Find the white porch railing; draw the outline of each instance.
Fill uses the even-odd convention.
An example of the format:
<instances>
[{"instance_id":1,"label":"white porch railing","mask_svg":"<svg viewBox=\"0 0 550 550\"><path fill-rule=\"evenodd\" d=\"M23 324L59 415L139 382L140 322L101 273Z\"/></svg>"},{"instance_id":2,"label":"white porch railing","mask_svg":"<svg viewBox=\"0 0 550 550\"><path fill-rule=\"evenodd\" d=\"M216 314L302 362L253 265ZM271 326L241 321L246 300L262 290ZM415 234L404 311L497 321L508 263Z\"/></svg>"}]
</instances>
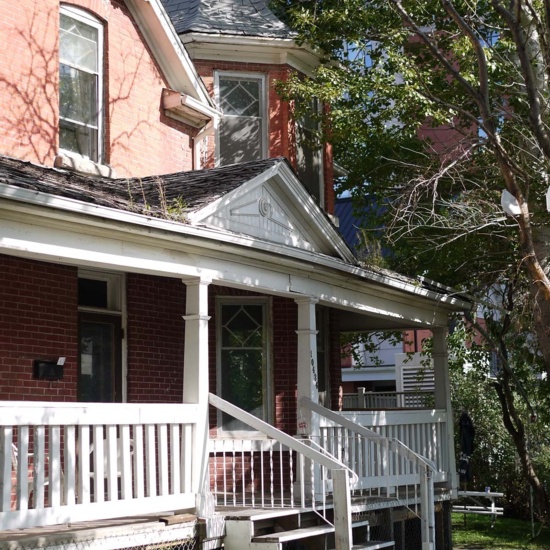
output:
<instances>
[{"instance_id":1,"label":"white porch railing","mask_svg":"<svg viewBox=\"0 0 550 550\"><path fill-rule=\"evenodd\" d=\"M441 483L451 481L451 469L455 467L454 461L449 460L449 446L454 443L449 440L447 430L447 415L444 410L430 410L384 411L344 411L340 415L389 439L396 439L400 441L414 452L435 464L434 482Z\"/></svg>"},{"instance_id":2,"label":"white porch railing","mask_svg":"<svg viewBox=\"0 0 550 550\"><path fill-rule=\"evenodd\" d=\"M356 474L355 481L351 483L352 494L360 496L392 498L414 510L421 521L423 550L433 549L435 532L434 491L434 482L435 464L416 453L396 438L388 438L350 420L341 414L330 410L302 396L299 406L319 415L321 424L319 445Z\"/></svg>"},{"instance_id":3,"label":"white porch railing","mask_svg":"<svg viewBox=\"0 0 550 550\"><path fill-rule=\"evenodd\" d=\"M0 530L69 523L195 507L195 494L191 492L192 457L191 452L197 409L196 405L176 404L89 404L22 402L1 402L0 410Z\"/></svg>"},{"instance_id":4,"label":"white porch railing","mask_svg":"<svg viewBox=\"0 0 550 550\"><path fill-rule=\"evenodd\" d=\"M270 508L312 508L327 520L328 496L332 497L330 502L334 509L334 521L336 550L350 550L352 546L350 500L350 476L356 478L349 468L321 449L314 448L311 441L301 441L281 431L252 415L210 393L209 400L211 405L239 420L264 435L263 439L248 438L210 441L210 463L211 487L219 505Z\"/></svg>"},{"instance_id":5,"label":"white porch railing","mask_svg":"<svg viewBox=\"0 0 550 550\"><path fill-rule=\"evenodd\" d=\"M363 388L358 388L357 393L343 394L343 410L353 410L372 409L376 410L399 409L429 409L433 408L434 400L434 391L398 392L368 392Z\"/></svg>"}]
</instances>

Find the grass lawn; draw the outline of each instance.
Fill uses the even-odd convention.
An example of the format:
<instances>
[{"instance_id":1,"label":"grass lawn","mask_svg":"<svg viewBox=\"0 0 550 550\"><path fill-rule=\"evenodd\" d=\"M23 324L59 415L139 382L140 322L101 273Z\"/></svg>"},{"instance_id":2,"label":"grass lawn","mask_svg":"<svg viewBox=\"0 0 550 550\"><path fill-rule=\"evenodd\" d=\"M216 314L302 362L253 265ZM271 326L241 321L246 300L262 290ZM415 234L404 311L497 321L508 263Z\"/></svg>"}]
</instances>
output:
<instances>
[{"instance_id":1,"label":"grass lawn","mask_svg":"<svg viewBox=\"0 0 550 550\"><path fill-rule=\"evenodd\" d=\"M550 529L545 527L535 539L531 541L531 524L527 521L498 517L492 529L490 518L485 516L470 514L452 513L452 522L453 544L454 550L464 549L473 550L550 550ZM535 534L540 529L539 524L535 524Z\"/></svg>"}]
</instances>

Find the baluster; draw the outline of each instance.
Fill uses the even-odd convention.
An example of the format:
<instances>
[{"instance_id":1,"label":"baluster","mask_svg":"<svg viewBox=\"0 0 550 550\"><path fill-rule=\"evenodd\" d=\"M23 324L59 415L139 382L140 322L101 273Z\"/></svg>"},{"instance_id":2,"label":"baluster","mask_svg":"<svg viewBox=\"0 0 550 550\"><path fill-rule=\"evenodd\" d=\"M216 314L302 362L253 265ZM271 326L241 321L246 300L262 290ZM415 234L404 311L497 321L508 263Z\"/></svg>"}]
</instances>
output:
<instances>
[{"instance_id":1,"label":"baluster","mask_svg":"<svg viewBox=\"0 0 550 550\"><path fill-rule=\"evenodd\" d=\"M137 499L145 498L145 487L144 450L144 444L143 425L136 425L133 430L134 448L133 456L134 468L134 494ZM185 452L182 453L181 469L185 472L185 463L184 456ZM184 484L185 483L183 478L181 488L182 492L185 492ZM182 439L182 446L185 443ZM182 449L185 451L185 445Z\"/></svg>"},{"instance_id":2,"label":"baluster","mask_svg":"<svg viewBox=\"0 0 550 550\"><path fill-rule=\"evenodd\" d=\"M251 503L253 509L255 506L255 491L254 480L255 482L254 475L254 454L253 441L251 445L250 457L250 461L251 481Z\"/></svg>"},{"instance_id":3,"label":"baluster","mask_svg":"<svg viewBox=\"0 0 550 550\"><path fill-rule=\"evenodd\" d=\"M93 427L93 468L94 490L94 502L104 502L105 498L105 479L108 473L104 471L105 466L107 463L105 452L103 426L99 425Z\"/></svg>"},{"instance_id":4,"label":"baluster","mask_svg":"<svg viewBox=\"0 0 550 550\"><path fill-rule=\"evenodd\" d=\"M10 426L1 426L0 431L0 511L5 512L10 511L11 507L12 475L12 468L15 462L17 450L13 445L13 428Z\"/></svg>"},{"instance_id":5,"label":"baluster","mask_svg":"<svg viewBox=\"0 0 550 550\"><path fill-rule=\"evenodd\" d=\"M159 473L159 493L163 496L168 494L169 479L168 476L168 433L166 424L161 424L157 426L158 440L158 451Z\"/></svg>"},{"instance_id":6,"label":"baluster","mask_svg":"<svg viewBox=\"0 0 550 550\"><path fill-rule=\"evenodd\" d=\"M120 428L120 441L118 442L120 446L119 452L121 457L117 454L117 475L121 475L121 499L131 499L133 495L132 494L132 444L130 434L130 425L122 425ZM166 484L169 482L166 476ZM166 468L167 466L167 458L166 460Z\"/></svg>"},{"instance_id":7,"label":"baluster","mask_svg":"<svg viewBox=\"0 0 550 550\"><path fill-rule=\"evenodd\" d=\"M67 426L64 433L64 503L69 506L76 504L76 471L77 467L76 444L76 428L73 426Z\"/></svg>"},{"instance_id":8,"label":"baluster","mask_svg":"<svg viewBox=\"0 0 550 550\"><path fill-rule=\"evenodd\" d=\"M271 506L273 509L274 505L274 475L273 452L273 440L270 440L270 448L269 452L270 464L270 488Z\"/></svg>"},{"instance_id":9,"label":"baluster","mask_svg":"<svg viewBox=\"0 0 550 550\"><path fill-rule=\"evenodd\" d=\"M181 480L180 463L180 430L178 424L170 424L170 461L171 483L171 494L178 494L180 491Z\"/></svg>"},{"instance_id":10,"label":"baluster","mask_svg":"<svg viewBox=\"0 0 550 550\"><path fill-rule=\"evenodd\" d=\"M49 431L49 501L51 506L56 507L62 505L62 482L61 453L61 430L59 426L52 426ZM40 448L38 453L44 455L44 448ZM45 433L43 433L40 438L44 439ZM35 454L37 441L35 437Z\"/></svg>"},{"instance_id":11,"label":"baluster","mask_svg":"<svg viewBox=\"0 0 550 550\"><path fill-rule=\"evenodd\" d=\"M246 474L245 451L245 441L240 439L241 451L241 474L242 500L243 505L246 505Z\"/></svg>"},{"instance_id":12,"label":"baluster","mask_svg":"<svg viewBox=\"0 0 550 550\"><path fill-rule=\"evenodd\" d=\"M115 501L119 499L118 490L118 453L119 453L117 437L117 425L108 425L106 428L106 448L105 450L107 474L107 499L110 501ZM99 456L96 460L100 460Z\"/></svg>"},{"instance_id":13,"label":"baluster","mask_svg":"<svg viewBox=\"0 0 550 550\"><path fill-rule=\"evenodd\" d=\"M260 458L261 492L261 503L262 509L265 505L265 485L264 456L264 440L260 440Z\"/></svg>"},{"instance_id":14,"label":"baluster","mask_svg":"<svg viewBox=\"0 0 550 550\"><path fill-rule=\"evenodd\" d=\"M151 497L157 496L157 484L156 482L157 478L156 467L155 444L155 424L150 424L145 426L145 449L146 471L146 496Z\"/></svg>"},{"instance_id":15,"label":"baluster","mask_svg":"<svg viewBox=\"0 0 550 550\"><path fill-rule=\"evenodd\" d=\"M22 510L28 510L29 466L28 454L29 444L29 430L27 426L21 426L18 431L18 465L16 495L17 505L17 509Z\"/></svg>"},{"instance_id":16,"label":"baluster","mask_svg":"<svg viewBox=\"0 0 550 550\"><path fill-rule=\"evenodd\" d=\"M289 469L290 476L289 474L290 480L290 507L293 508L295 507L294 496L294 483L293 460L293 456L294 452L292 449L288 449L289 455Z\"/></svg>"},{"instance_id":17,"label":"baluster","mask_svg":"<svg viewBox=\"0 0 550 550\"><path fill-rule=\"evenodd\" d=\"M232 471L233 493L233 505L236 506L236 467L235 469L236 463L236 462L235 440L232 440Z\"/></svg>"},{"instance_id":18,"label":"baluster","mask_svg":"<svg viewBox=\"0 0 550 550\"><path fill-rule=\"evenodd\" d=\"M281 506L283 506L284 498L284 487L283 456L283 451L282 447L283 447L279 442L279 452L280 474L280 490Z\"/></svg>"},{"instance_id":19,"label":"baluster","mask_svg":"<svg viewBox=\"0 0 550 550\"><path fill-rule=\"evenodd\" d=\"M300 488L300 503L302 508L305 508L306 504L305 503L305 472L304 455L300 453L298 457L299 464L298 465L299 470Z\"/></svg>"},{"instance_id":20,"label":"baluster","mask_svg":"<svg viewBox=\"0 0 550 550\"><path fill-rule=\"evenodd\" d=\"M32 507L36 509L44 508L45 502L46 455L45 450L45 441L46 431L44 426L35 426L34 431L33 468L32 491ZM50 502L53 506L51 493L52 488L50 478ZM50 477L53 472L50 466ZM60 469L58 464L57 470Z\"/></svg>"},{"instance_id":21,"label":"baluster","mask_svg":"<svg viewBox=\"0 0 550 550\"><path fill-rule=\"evenodd\" d=\"M78 460L79 464L78 473L78 498L80 504L86 504L90 503L90 455L89 426L79 426L78 431Z\"/></svg>"}]
</instances>

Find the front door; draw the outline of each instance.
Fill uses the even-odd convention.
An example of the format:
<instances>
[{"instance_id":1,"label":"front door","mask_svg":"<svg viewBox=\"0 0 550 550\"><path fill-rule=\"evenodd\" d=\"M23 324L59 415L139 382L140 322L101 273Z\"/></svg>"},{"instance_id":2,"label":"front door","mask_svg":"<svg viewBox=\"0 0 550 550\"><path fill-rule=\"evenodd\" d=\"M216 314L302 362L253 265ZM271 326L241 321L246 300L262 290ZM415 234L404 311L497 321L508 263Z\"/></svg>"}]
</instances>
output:
<instances>
[{"instance_id":1,"label":"front door","mask_svg":"<svg viewBox=\"0 0 550 550\"><path fill-rule=\"evenodd\" d=\"M81 312L79 316L79 349L78 392L78 400L84 402L122 402L121 320L119 316L113 315Z\"/></svg>"}]
</instances>

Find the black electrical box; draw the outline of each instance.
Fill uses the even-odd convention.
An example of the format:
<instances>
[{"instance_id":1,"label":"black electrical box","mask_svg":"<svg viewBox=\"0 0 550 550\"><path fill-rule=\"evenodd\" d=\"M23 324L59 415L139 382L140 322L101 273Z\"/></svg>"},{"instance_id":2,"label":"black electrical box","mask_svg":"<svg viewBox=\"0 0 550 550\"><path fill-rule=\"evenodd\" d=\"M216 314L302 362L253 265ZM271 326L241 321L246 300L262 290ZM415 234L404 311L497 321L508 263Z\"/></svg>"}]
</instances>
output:
<instances>
[{"instance_id":1,"label":"black electrical box","mask_svg":"<svg viewBox=\"0 0 550 550\"><path fill-rule=\"evenodd\" d=\"M64 366L57 361L41 360L34 360L33 366L34 368L34 378L44 380L59 380L63 378L64 370Z\"/></svg>"}]
</instances>

